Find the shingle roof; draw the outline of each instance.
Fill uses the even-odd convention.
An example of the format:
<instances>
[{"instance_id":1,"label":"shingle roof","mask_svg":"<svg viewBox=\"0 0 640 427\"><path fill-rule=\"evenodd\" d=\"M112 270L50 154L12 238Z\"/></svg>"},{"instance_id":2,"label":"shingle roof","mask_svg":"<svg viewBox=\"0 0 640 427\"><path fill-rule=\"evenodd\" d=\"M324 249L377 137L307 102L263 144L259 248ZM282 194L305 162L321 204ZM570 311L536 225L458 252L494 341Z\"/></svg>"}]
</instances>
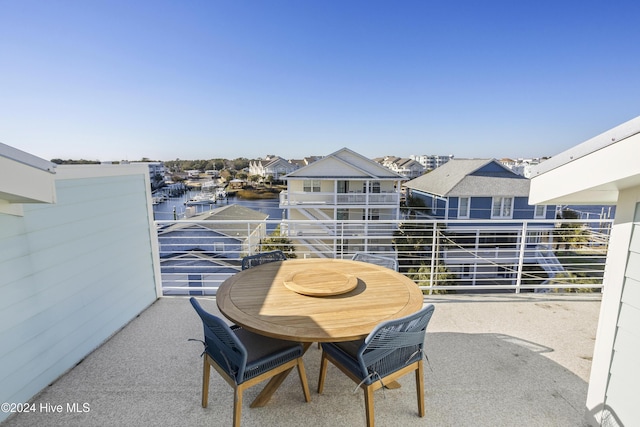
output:
<instances>
[{"instance_id":1,"label":"shingle roof","mask_svg":"<svg viewBox=\"0 0 640 427\"><path fill-rule=\"evenodd\" d=\"M401 175L347 148L343 148L312 163L285 176L284 179L325 178L356 178L363 179L392 180L406 179Z\"/></svg>"},{"instance_id":2,"label":"shingle roof","mask_svg":"<svg viewBox=\"0 0 640 427\"><path fill-rule=\"evenodd\" d=\"M453 159L429 173L403 184L408 188L444 197L457 196L501 196L505 195L527 197L529 193L530 180L514 173L494 159Z\"/></svg>"},{"instance_id":3,"label":"shingle roof","mask_svg":"<svg viewBox=\"0 0 640 427\"><path fill-rule=\"evenodd\" d=\"M270 215L258 211L234 204L218 208L208 212L191 217L189 220L194 221L208 221L198 224L199 227L206 228L225 234L245 237L247 234L248 226L241 227L237 224L226 222L230 220L261 221L267 219ZM163 230L164 233L186 229L193 227L193 223L189 222L182 223L178 222ZM260 225L255 223L249 227L252 231Z\"/></svg>"},{"instance_id":4,"label":"shingle roof","mask_svg":"<svg viewBox=\"0 0 640 427\"><path fill-rule=\"evenodd\" d=\"M218 220L222 221L231 220L262 220L267 219L269 215L263 213L258 211L235 204L224 206L194 217L191 219L214 220Z\"/></svg>"}]
</instances>

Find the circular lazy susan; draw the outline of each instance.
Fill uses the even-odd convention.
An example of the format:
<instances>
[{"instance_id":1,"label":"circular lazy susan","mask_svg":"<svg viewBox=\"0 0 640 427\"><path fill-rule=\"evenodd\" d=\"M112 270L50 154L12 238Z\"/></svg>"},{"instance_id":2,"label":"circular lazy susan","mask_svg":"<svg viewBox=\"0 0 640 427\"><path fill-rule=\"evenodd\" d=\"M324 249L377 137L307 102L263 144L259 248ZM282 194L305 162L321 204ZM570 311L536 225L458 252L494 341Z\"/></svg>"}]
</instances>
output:
<instances>
[{"instance_id":1,"label":"circular lazy susan","mask_svg":"<svg viewBox=\"0 0 640 427\"><path fill-rule=\"evenodd\" d=\"M285 287L299 294L311 296L328 296L344 294L351 291L356 288L358 282L357 277L352 275L323 269L315 269L311 268L303 271L296 272L290 275L284 282Z\"/></svg>"}]
</instances>

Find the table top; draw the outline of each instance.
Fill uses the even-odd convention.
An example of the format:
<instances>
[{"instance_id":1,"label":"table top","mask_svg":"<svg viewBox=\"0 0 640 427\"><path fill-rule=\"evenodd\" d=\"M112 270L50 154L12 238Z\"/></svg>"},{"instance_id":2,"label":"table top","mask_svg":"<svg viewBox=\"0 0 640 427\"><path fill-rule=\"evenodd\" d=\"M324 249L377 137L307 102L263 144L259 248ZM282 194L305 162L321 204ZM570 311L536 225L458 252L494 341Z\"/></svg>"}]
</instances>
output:
<instances>
[{"instance_id":1,"label":"table top","mask_svg":"<svg viewBox=\"0 0 640 427\"><path fill-rule=\"evenodd\" d=\"M216 296L218 308L227 318L251 331L276 338L307 342L348 341L366 337L380 322L405 316L422 309L423 295L417 284L405 276L391 269L358 261L314 258L310 259L295 259L268 263L239 272L225 281L220 287Z\"/></svg>"}]
</instances>

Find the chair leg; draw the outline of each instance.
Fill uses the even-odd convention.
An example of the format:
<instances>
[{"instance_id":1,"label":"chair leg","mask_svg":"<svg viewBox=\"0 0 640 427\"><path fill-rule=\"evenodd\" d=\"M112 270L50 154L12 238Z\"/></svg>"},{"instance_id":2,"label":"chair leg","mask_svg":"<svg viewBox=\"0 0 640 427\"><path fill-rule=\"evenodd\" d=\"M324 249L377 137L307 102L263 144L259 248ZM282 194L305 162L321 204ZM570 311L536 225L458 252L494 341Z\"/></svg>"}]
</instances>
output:
<instances>
[{"instance_id":1,"label":"chair leg","mask_svg":"<svg viewBox=\"0 0 640 427\"><path fill-rule=\"evenodd\" d=\"M425 408L424 385L423 361L420 360L417 368L415 372L416 378L417 395L418 403L418 413L420 417L425 417Z\"/></svg>"},{"instance_id":2,"label":"chair leg","mask_svg":"<svg viewBox=\"0 0 640 427\"><path fill-rule=\"evenodd\" d=\"M210 366L209 357L206 353L203 358L203 367L202 390L202 407L205 408L208 406L208 394L210 375Z\"/></svg>"},{"instance_id":3,"label":"chair leg","mask_svg":"<svg viewBox=\"0 0 640 427\"><path fill-rule=\"evenodd\" d=\"M324 352L322 352L321 362L320 369L317 391L320 395L323 391L324 383L328 364L328 360Z\"/></svg>"},{"instance_id":4,"label":"chair leg","mask_svg":"<svg viewBox=\"0 0 640 427\"><path fill-rule=\"evenodd\" d=\"M374 427L374 409L373 392L373 388L370 386L365 386L364 389L365 405L366 417L367 427Z\"/></svg>"},{"instance_id":5,"label":"chair leg","mask_svg":"<svg viewBox=\"0 0 640 427\"><path fill-rule=\"evenodd\" d=\"M241 387L236 386L234 389L234 400L233 423L233 427L240 427L241 417L243 390Z\"/></svg>"},{"instance_id":6,"label":"chair leg","mask_svg":"<svg viewBox=\"0 0 640 427\"><path fill-rule=\"evenodd\" d=\"M302 357L301 356L298 360L297 368L300 379L302 386L305 399L306 402L310 402L311 399L307 380L306 373Z\"/></svg>"}]
</instances>

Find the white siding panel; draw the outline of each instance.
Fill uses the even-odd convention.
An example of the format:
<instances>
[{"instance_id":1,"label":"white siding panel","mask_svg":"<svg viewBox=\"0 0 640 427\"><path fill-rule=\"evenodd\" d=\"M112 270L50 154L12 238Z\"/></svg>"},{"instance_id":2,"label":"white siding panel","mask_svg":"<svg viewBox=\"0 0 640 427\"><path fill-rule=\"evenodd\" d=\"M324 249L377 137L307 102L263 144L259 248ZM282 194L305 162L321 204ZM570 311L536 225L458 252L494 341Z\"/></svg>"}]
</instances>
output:
<instances>
[{"instance_id":1,"label":"white siding panel","mask_svg":"<svg viewBox=\"0 0 640 427\"><path fill-rule=\"evenodd\" d=\"M628 330L628 332L634 334L638 334L637 329L637 325L640 325L640 310L628 304L622 303L618 323L618 330ZM616 338L616 343L614 346L614 349L618 344Z\"/></svg>"},{"instance_id":2,"label":"white siding panel","mask_svg":"<svg viewBox=\"0 0 640 427\"><path fill-rule=\"evenodd\" d=\"M0 246L0 260L8 259L21 256L27 255L29 250L27 239L25 239L25 235L23 233L22 235L0 236L0 239L2 239L2 246Z\"/></svg>"},{"instance_id":3,"label":"white siding panel","mask_svg":"<svg viewBox=\"0 0 640 427\"><path fill-rule=\"evenodd\" d=\"M638 409L638 384L640 384L640 364L637 357L640 352L640 333L637 328L640 323L640 249L640 227L634 225L633 227L626 267L613 351L613 355L609 372L609 381L607 387L605 403L617 417L625 425L637 420L640 413Z\"/></svg>"},{"instance_id":4,"label":"white siding panel","mask_svg":"<svg viewBox=\"0 0 640 427\"><path fill-rule=\"evenodd\" d=\"M624 292L622 296L622 303L629 306L634 308L640 310L640 281L629 278L626 278L625 283L625 287Z\"/></svg>"},{"instance_id":5,"label":"white siding panel","mask_svg":"<svg viewBox=\"0 0 640 427\"><path fill-rule=\"evenodd\" d=\"M635 421L637 421L637 401L638 397L636 392L629 394L629 383L623 382L624 377L611 375L607 390L606 405L611 412L614 413L616 418L621 421L620 426L633 426ZM633 390L637 389L637 383Z\"/></svg>"},{"instance_id":6,"label":"white siding panel","mask_svg":"<svg viewBox=\"0 0 640 427\"><path fill-rule=\"evenodd\" d=\"M0 214L0 343L0 401L19 402L26 401L88 354L155 300L156 294L148 205L148 172L127 175L63 179L56 180L57 204L25 206L23 218ZM6 415L0 414L0 422Z\"/></svg>"},{"instance_id":7,"label":"white siding panel","mask_svg":"<svg viewBox=\"0 0 640 427\"><path fill-rule=\"evenodd\" d=\"M625 361L631 363L637 364L639 362L633 354L640 354L640 338L637 334L627 329L620 329L618 334L614 349L616 353L619 362ZM635 375L635 378L640 379L640 369L634 369L633 372L624 373L623 371L616 371L617 374L631 376ZM612 371L615 370L612 364Z\"/></svg>"},{"instance_id":8,"label":"white siding panel","mask_svg":"<svg viewBox=\"0 0 640 427\"><path fill-rule=\"evenodd\" d=\"M629 255L626 270L625 276L633 279L640 282L640 253L630 252Z\"/></svg>"},{"instance_id":9,"label":"white siding panel","mask_svg":"<svg viewBox=\"0 0 640 427\"><path fill-rule=\"evenodd\" d=\"M4 329L5 325L3 324L5 312L4 309L9 306L14 304L20 294L26 297L34 294L30 287L25 287L23 281L28 280L29 276L28 272L31 264L28 257L23 256L10 260L0 261L0 276L2 279L2 283L0 286L0 292L2 296L0 299L0 332Z\"/></svg>"}]
</instances>

